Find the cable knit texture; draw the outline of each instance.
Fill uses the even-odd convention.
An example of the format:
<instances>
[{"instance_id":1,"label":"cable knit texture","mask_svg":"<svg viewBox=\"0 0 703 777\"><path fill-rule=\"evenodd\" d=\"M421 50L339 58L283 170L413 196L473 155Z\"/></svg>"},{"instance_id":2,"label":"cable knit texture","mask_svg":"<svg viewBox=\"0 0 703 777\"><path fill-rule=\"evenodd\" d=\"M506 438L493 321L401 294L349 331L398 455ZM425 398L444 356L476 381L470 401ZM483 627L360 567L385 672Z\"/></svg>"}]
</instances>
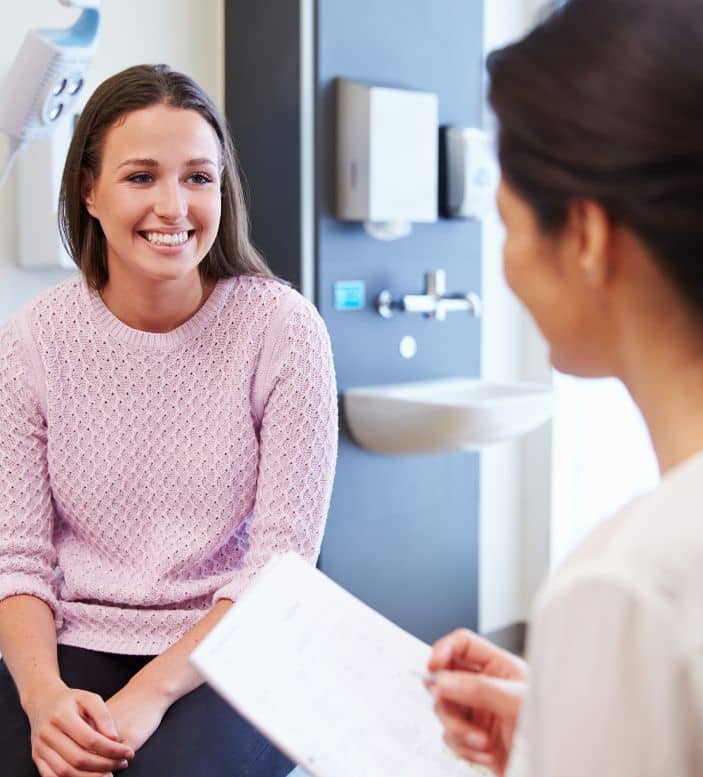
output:
<instances>
[{"instance_id":1,"label":"cable knit texture","mask_svg":"<svg viewBox=\"0 0 703 777\"><path fill-rule=\"evenodd\" d=\"M219 281L201 309L179 328L164 334L136 331L117 320L81 278L68 280L40 297L0 330L0 598L29 593L46 601L54 611L59 643L118 653L157 655L183 636L219 598L237 599L271 555L294 550L313 563L318 554L330 496L336 453L336 393L329 339L317 310L296 292L273 279L242 277Z\"/></svg>"}]
</instances>

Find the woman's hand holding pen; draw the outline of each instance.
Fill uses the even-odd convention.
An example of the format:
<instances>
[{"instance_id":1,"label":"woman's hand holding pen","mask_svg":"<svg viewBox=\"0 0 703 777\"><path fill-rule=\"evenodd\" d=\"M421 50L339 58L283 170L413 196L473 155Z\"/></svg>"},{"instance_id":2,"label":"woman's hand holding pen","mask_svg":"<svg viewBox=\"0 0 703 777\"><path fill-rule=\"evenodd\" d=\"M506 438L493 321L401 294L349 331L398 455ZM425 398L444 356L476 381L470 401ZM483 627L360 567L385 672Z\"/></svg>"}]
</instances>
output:
<instances>
[{"instance_id":1,"label":"woman's hand holding pen","mask_svg":"<svg viewBox=\"0 0 703 777\"><path fill-rule=\"evenodd\" d=\"M475 763L487 766L500 776L504 775L510 753L514 732L527 685L527 665L522 659L495 646L487 640L463 628L453 632L435 643L428 667L434 678L426 683L436 700L435 711L444 728L444 740L460 756Z\"/></svg>"},{"instance_id":2,"label":"woman's hand holding pen","mask_svg":"<svg viewBox=\"0 0 703 777\"><path fill-rule=\"evenodd\" d=\"M134 757L133 749L119 741L114 721L105 703L100 696L86 691L70 688L58 679L54 685L42 687L39 693L23 698L23 706L29 720L31 729L32 757L41 777L98 777L126 767L130 759Z\"/></svg>"}]
</instances>

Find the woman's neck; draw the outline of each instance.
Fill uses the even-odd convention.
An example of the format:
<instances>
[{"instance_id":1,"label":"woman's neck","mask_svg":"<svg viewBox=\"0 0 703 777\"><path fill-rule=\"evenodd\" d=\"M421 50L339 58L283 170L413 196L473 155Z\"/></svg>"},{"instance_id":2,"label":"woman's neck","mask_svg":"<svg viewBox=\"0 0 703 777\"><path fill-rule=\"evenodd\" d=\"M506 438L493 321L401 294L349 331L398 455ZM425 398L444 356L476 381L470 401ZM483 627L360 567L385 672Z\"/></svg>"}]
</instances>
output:
<instances>
[{"instance_id":1,"label":"woman's neck","mask_svg":"<svg viewBox=\"0 0 703 777\"><path fill-rule=\"evenodd\" d=\"M137 282L128 277L120 277L118 273L111 272L110 280L100 292L103 302L113 315L129 327L145 332L164 333L174 330L191 318L203 305L216 284L202 280L196 269L192 274L179 279L149 283Z\"/></svg>"},{"instance_id":2,"label":"woman's neck","mask_svg":"<svg viewBox=\"0 0 703 777\"><path fill-rule=\"evenodd\" d=\"M695 313L681 290L663 271L641 239L626 228L620 228L614 235L612 247L612 271L603 308L607 317L608 347L605 351L612 360L610 372L622 380L639 408L647 425L662 474L703 449L703 325L700 315Z\"/></svg>"},{"instance_id":3,"label":"woman's neck","mask_svg":"<svg viewBox=\"0 0 703 777\"><path fill-rule=\"evenodd\" d=\"M647 424L662 474L703 449L703 343L642 342L642 352L638 359L633 358L631 362L636 368L626 370L623 379L633 398L640 409Z\"/></svg>"}]
</instances>

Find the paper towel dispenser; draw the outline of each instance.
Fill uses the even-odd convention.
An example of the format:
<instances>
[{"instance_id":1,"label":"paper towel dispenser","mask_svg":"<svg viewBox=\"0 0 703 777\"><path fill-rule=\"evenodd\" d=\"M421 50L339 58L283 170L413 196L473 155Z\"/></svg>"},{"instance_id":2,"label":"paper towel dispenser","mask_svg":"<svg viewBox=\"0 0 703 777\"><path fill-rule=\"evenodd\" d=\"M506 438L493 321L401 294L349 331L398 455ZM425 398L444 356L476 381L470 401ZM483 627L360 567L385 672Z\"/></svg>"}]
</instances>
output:
<instances>
[{"instance_id":1,"label":"paper towel dispenser","mask_svg":"<svg viewBox=\"0 0 703 777\"><path fill-rule=\"evenodd\" d=\"M370 231L378 230L377 237L392 237L407 233L409 222L432 222L437 220L438 184L438 99L435 93L367 85L340 78L337 82L337 193L336 214L339 219L365 222Z\"/></svg>"}]
</instances>

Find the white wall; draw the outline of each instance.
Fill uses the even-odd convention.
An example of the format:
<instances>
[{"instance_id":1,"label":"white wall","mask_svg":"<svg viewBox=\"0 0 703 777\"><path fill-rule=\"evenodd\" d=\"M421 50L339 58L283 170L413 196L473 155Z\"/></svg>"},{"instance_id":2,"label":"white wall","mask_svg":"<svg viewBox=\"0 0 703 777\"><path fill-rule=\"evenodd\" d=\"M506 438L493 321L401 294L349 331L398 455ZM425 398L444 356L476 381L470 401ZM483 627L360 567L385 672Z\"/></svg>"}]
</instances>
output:
<instances>
[{"instance_id":1,"label":"white wall","mask_svg":"<svg viewBox=\"0 0 703 777\"><path fill-rule=\"evenodd\" d=\"M482 454L481 486L480 629L486 633L528 618L531 602L540 583L552 568L600 521L608 517L634 496L652 488L659 481L656 462L644 423L624 387L613 380L593 381L552 373L543 340L528 317L508 291L500 273L502 230L495 211L484 225L484 320L482 336L482 373L485 379L552 382L555 388L556 410L554 423L516 442L489 449ZM487 51L517 37L536 20L546 0L487 0L485 34Z\"/></svg>"},{"instance_id":2,"label":"white wall","mask_svg":"<svg viewBox=\"0 0 703 777\"><path fill-rule=\"evenodd\" d=\"M550 532L550 475L552 438L550 424L515 442L505 443L484 450L481 455L480 546L480 578L479 627L482 632L490 632L527 619L530 603L549 566ZM502 253L503 231L496 210L484 222L482 361L482 377L487 380L511 382L522 381L550 383L551 373L543 341L528 316L507 288L502 275ZM484 36L486 52L506 44L523 34L540 3L536 0L486 0Z\"/></svg>"},{"instance_id":3,"label":"white wall","mask_svg":"<svg viewBox=\"0 0 703 777\"><path fill-rule=\"evenodd\" d=\"M222 108L224 88L223 0L102 0L103 30L86 86L88 94L100 82L113 73L134 64L164 62L193 76ZM34 296L69 275L69 271L25 271L16 266L17 240L15 197L16 181L14 171L0 191L0 323ZM68 27L77 16L77 11L67 9L55 0L31 0L27 2L12 4L12 13L6 13L0 26L0 90L27 29L40 27ZM3 160L6 148L3 144L0 154ZM24 153L32 153L30 145Z\"/></svg>"}]
</instances>

